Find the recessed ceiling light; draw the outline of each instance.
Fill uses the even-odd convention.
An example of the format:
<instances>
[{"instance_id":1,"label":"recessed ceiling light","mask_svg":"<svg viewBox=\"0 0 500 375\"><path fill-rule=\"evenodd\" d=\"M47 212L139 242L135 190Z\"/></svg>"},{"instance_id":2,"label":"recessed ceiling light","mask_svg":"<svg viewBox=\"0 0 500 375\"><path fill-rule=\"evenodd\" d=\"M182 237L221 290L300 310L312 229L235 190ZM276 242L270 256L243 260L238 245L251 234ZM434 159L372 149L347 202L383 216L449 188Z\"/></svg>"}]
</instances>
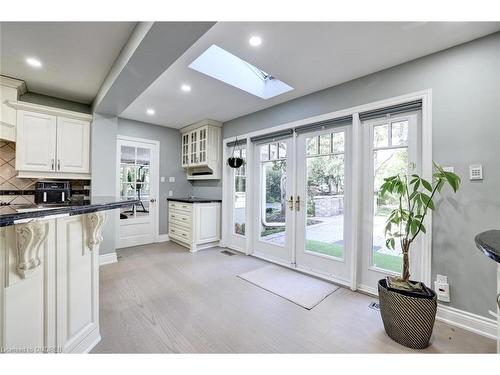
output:
<instances>
[{"instance_id":1,"label":"recessed ceiling light","mask_svg":"<svg viewBox=\"0 0 500 375\"><path fill-rule=\"evenodd\" d=\"M181 86L181 90L185 92L190 92L191 90L191 86L187 85L188 84L184 84Z\"/></svg>"},{"instance_id":2,"label":"recessed ceiling light","mask_svg":"<svg viewBox=\"0 0 500 375\"><path fill-rule=\"evenodd\" d=\"M34 67L38 68L42 66L42 65L41 61L35 58L31 57L27 58L26 59L26 63L31 66Z\"/></svg>"},{"instance_id":3,"label":"recessed ceiling light","mask_svg":"<svg viewBox=\"0 0 500 375\"><path fill-rule=\"evenodd\" d=\"M150 108L146 110L146 113L151 116L155 114L155 110L151 108Z\"/></svg>"},{"instance_id":4,"label":"recessed ceiling light","mask_svg":"<svg viewBox=\"0 0 500 375\"><path fill-rule=\"evenodd\" d=\"M256 47L261 45L262 41L262 39L258 36L252 36L249 40L249 44L252 46Z\"/></svg>"}]
</instances>

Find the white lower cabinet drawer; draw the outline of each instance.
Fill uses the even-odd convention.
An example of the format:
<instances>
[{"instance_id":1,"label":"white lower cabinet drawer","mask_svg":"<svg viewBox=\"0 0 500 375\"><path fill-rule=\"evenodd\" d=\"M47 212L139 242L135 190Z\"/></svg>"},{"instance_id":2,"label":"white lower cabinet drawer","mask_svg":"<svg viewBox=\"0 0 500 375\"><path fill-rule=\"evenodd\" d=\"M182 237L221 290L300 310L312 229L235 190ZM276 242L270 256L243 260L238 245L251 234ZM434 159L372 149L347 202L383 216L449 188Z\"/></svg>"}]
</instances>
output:
<instances>
[{"instance_id":1,"label":"white lower cabinet drawer","mask_svg":"<svg viewBox=\"0 0 500 375\"><path fill-rule=\"evenodd\" d=\"M170 201L172 202L169 202L169 210L173 209L178 210L190 212L192 212L192 204L190 203L186 203L174 201Z\"/></svg>"},{"instance_id":2,"label":"white lower cabinet drawer","mask_svg":"<svg viewBox=\"0 0 500 375\"><path fill-rule=\"evenodd\" d=\"M175 209L170 209L169 212L169 222L186 227L191 227L192 223L192 217L190 212L183 211Z\"/></svg>"},{"instance_id":3,"label":"white lower cabinet drawer","mask_svg":"<svg viewBox=\"0 0 500 375\"><path fill-rule=\"evenodd\" d=\"M175 225L171 222L170 225L169 232L169 236L175 239L182 240L180 241L190 242L191 238L191 233L190 231Z\"/></svg>"}]
</instances>

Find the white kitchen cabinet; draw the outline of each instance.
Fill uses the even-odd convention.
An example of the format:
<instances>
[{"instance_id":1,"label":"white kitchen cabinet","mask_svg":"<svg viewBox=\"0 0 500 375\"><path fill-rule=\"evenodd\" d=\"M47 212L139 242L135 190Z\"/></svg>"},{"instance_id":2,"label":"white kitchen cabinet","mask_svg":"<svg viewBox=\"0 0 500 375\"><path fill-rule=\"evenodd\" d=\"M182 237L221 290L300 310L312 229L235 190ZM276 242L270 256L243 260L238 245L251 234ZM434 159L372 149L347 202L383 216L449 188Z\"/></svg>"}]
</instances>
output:
<instances>
[{"instance_id":1,"label":"white kitchen cabinet","mask_svg":"<svg viewBox=\"0 0 500 375\"><path fill-rule=\"evenodd\" d=\"M181 153L182 167L186 169L188 180L205 179L220 179L221 167L222 167L221 158L221 123L210 120L204 120L181 129L182 136Z\"/></svg>"},{"instance_id":2,"label":"white kitchen cabinet","mask_svg":"<svg viewBox=\"0 0 500 375\"><path fill-rule=\"evenodd\" d=\"M90 122L62 117L57 117L57 169L60 172L75 173L90 173Z\"/></svg>"},{"instance_id":3,"label":"white kitchen cabinet","mask_svg":"<svg viewBox=\"0 0 500 375\"><path fill-rule=\"evenodd\" d=\"M190 133L184 133L186 134L182 134L182 144L181 148L182 152L181 158L182 162L182 167L186 169L189 165L190 151L190 143L189 145L190 139Z\"/></svg>"},{"instance_id":4,"label":"white kitchen cabinet","mask_svg":"<svg viewBox=\"0 0 500 375\"><path fill-rule=\"evenodd\" d=\"M19 177L30 178L49 178L86 179L90 178L90 127L92 116L80 113L20 102L9 102L9 105L17 110L16 161L16 167Z\"/></svg>"},{"instance_id":5,"label":"white kitchen cabinet","mask_svg":"<svg viewBox=\"0 0 500 375\"><path fill-rule=\"evenodd\" d=\"M12 142L15 142L16 138L16 125L17 123L16 110L8 105L8 101L14 101L18 100L19 96L26 92L26 86L24 82L19 80L14 79L0 75L0 140L4 140Z\"/></svg>"},{"instance_id":6,"label":"white kitchen cabinet","mask_svg":"<svg viewBox=\"0 0 500 375\"><path fill-rule=\"evenodd\" d=\"M16 163L15 166L16 170L26 170L40 172L48 172L55 171L56 165L56 117L52 115L18 110L17 115Z\"/></svg>"},{"instance_id":7,"label":"white kitchen cabinet","mask_svg":"<svg viewBox=\"0 0 500 375\"><path fill-rule=\"evenodd\" d=\"M106 217L104 211L87 214L51 219L36 219L29 222L0 228L0 351L13 352L19 351L36 352L45 352L82 353L90 351L100 339L99 320L99 244L101 240L101 229Z\"/></svg>"},{"instance_id":8,"label":"white kitchen cabinet","mask_svg":"<svg viewBox=\"0 0 500 375\"><path fill-rule=\"evenodd\" d=\"M189 203L176 201L169 201L168 206L169 239L187 248L192 252L219 245L220 237L220 202Z\"/></svg>"}]
</instances>

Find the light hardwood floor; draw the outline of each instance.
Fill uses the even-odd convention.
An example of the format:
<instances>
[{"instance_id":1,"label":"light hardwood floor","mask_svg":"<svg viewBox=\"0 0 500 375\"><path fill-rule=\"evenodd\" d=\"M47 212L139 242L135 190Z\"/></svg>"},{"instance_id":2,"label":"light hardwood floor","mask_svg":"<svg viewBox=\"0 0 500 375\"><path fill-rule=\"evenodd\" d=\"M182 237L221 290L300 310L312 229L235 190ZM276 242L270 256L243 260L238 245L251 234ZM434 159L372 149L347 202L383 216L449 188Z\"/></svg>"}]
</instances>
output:
<instances>
[{"instance_id":1,"label":"light hardwood floor","mask_svg":"<svg viewBox=\"0 0 500 375\"><path fill-rule=\"evenodd\" d=\"M374 298L342 288L339 289L310 311L236 277L236 275L264 266L266 262L252 257L241 255L230 256L222 254L218 248L211 249L192 254L180 246L170 242L124 249L118 252L119 262L101 267L100 306L101 342L93 349L94 353L395 353L416 352L394 342L385 334L379 312L367 307ZM422 352L442 353L495 352L496 346L494 341L436 321L431 345Z\"/></svg>"}]
</instances>

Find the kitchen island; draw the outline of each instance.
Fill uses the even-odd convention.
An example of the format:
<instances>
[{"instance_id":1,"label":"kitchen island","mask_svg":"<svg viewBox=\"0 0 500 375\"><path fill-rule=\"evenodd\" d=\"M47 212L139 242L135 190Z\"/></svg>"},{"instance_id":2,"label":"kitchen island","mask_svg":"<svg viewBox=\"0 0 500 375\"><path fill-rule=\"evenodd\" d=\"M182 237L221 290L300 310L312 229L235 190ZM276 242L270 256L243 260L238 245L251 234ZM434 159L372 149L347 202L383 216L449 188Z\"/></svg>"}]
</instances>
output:
<instances>
[{"instance_id":1,"label":"kitchen island","mask_svg":"<svg viewBox=\"0 0 500 375\"><path fill-rule=\"evenodd\" d=\"M497 319L498 323L497 326L498 333L497 334L497 353L500 353L500 230L488 230L490 231L483 232L479 234L475 237L476 246L489 258L496 262L497 262L497 294L496 298L497 306Z\"/></svg>"},{"instance_id":2,"label":"kitchen island","mask_svg":"<svg viewBox=\"0 0 500 375\"><path fill-rule=\"evenodd\" d=\"M77 201L55 206L23 205L4 206L0 208L0 352L67 352L80 353L89 351L100 341L99 320L99 246L102 240L101 232L106 219L106 211L136 204L136 200L121 201L114 198L97 197L89 201Z\"/></svg>"}]
</instances>

